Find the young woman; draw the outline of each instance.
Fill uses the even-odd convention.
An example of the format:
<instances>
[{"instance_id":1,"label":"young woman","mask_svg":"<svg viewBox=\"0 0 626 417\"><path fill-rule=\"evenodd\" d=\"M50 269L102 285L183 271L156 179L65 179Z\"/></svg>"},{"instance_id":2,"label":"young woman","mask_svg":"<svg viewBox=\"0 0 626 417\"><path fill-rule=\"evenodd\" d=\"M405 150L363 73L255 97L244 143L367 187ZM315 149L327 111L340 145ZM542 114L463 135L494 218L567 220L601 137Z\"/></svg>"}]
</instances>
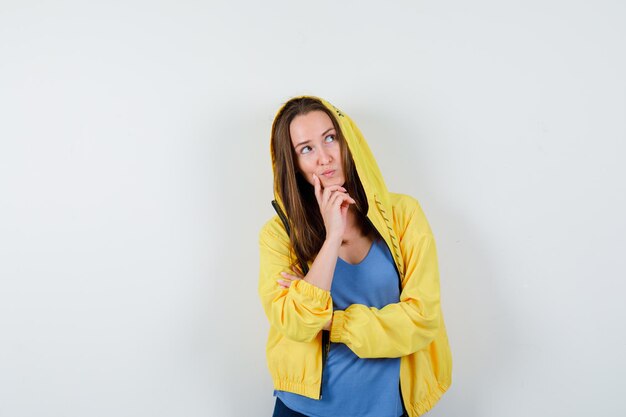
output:
<instances>
[{"instance_id":1,"label":"young woman","mask_svg":"<svg viewBox=\"0 0 626 417\"><path fill-rule=\"evenodd\" d=\"M430 410L451 384L451 355L440 306L437 256L432 232L417 201L409 196L389 192L369 148L357 127L348 116L324 100L314 97L297 97L286 103L279 111L272 126L271 141L276 216L265 224L259 235L260 253L259 295L270 324L266 353L276 397L274 416L357 417L379 417L418 416Z\"/></svg>"}]
</instances>

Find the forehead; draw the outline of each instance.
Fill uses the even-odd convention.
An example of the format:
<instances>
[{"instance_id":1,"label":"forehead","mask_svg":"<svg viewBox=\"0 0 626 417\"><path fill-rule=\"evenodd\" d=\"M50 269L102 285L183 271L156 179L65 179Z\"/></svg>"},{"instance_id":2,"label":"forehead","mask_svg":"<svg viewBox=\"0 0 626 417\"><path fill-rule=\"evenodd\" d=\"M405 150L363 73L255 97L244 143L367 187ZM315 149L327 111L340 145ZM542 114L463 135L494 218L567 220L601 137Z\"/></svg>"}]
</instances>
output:
<instances>
[{"instance_id":1,"label":"forehead","mask_svg":"<svg viewBox=\"0 0 626 417\"><path fill-rule=\"evenodd\" d=\"M317 110L305 114L296 116L292 121L290 125L290 135L293 144L299 143L306 140L312 140L320 137L329 129L334 127L331 119L325 112Z\"/></svg>"}]
</instances>

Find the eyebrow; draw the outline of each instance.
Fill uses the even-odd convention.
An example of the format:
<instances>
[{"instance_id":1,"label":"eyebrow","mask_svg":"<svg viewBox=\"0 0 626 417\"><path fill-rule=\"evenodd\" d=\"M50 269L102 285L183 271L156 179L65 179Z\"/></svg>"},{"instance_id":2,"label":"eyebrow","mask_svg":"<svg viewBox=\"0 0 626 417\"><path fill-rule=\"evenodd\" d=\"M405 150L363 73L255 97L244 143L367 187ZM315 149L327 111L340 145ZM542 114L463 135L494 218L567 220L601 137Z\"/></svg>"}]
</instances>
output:
<instances>
[{"instance_id":1,"label":"eyebrow","mask_svg":"<svg viewBox=\"0 0 626 417\"><path fill-rule=\"evenodd\" d=\"M306 144L310 142L310 140L306 140L299 143L294 146L294 149L296 149L300 146ZM324 131L320 136L324 136L325 135L332 130L336 129L334 127L334 126Z\"/></svg>"}]
</instances>

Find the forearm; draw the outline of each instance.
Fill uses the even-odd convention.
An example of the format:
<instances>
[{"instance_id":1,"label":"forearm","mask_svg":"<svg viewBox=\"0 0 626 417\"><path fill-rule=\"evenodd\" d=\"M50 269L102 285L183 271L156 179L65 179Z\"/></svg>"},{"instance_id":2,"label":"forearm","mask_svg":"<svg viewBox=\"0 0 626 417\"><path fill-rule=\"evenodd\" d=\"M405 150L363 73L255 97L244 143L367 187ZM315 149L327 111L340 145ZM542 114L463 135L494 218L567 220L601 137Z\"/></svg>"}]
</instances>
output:
<instances>
[{"instance_id":1,"label":"forearm","mask_svg":"<svg viewBox=\"0 0 626 417\"><path fill-rule=\"evenodd\" d=\"M297 281L288 289L281 287L276 281L281 272L288 270L292 261L289 246L289 240L277 217L266 224L260 233L259 242L260 252L259 295L265 312L271 325L291 340L302 342L309 342L317 336L321 329L332 318L332 302L329 292L303 281Z\"/></svg>"},{"instance_id":2,"label":"forearm","mask_svg":"<svg viewBox=\"0 0 626 417\"><path fill-rule=\"evenodd\" d=\"M441 318L439 305L429 307L427 316L413 299L388 305L381 309L355 304L351 305L344 311L333 311L332 327L330 337L332 342L345 344L358 356L362 358L401 357L422 349L428 346L438 334Z\"/></svg>"},{"instance_id":3,"label":"forearm","mask_svg":"<svg viewBox=\"0 0 626 417\"><path fill-rule=\"evenodd\" d=\"M303 279L310 284L327 291L330 291L331 286L340 246L341 246L341 238L327 238L323 244L319 252L311 266L309 271Z\"/></svg>"}]
</instances>

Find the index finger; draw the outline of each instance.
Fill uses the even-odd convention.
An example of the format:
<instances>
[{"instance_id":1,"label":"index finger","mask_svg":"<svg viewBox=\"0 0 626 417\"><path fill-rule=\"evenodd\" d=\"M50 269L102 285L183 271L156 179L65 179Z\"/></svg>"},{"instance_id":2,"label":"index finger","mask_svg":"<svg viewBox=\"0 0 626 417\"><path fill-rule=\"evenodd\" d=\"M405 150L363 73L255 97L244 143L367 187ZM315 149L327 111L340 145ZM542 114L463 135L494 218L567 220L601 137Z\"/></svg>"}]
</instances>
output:
<instances>
[{"instance_id":1,"label":"index finger","mask_svg":"<svg viewBox=\"0 0 626 417\"><path fill-rule=\"evenodd\" d=\"M322 197L321 181L320 180L317 176L318 175L313 174L314 191L316 199L319 205L321 205Z\"/></svg>"}]
</instances>

